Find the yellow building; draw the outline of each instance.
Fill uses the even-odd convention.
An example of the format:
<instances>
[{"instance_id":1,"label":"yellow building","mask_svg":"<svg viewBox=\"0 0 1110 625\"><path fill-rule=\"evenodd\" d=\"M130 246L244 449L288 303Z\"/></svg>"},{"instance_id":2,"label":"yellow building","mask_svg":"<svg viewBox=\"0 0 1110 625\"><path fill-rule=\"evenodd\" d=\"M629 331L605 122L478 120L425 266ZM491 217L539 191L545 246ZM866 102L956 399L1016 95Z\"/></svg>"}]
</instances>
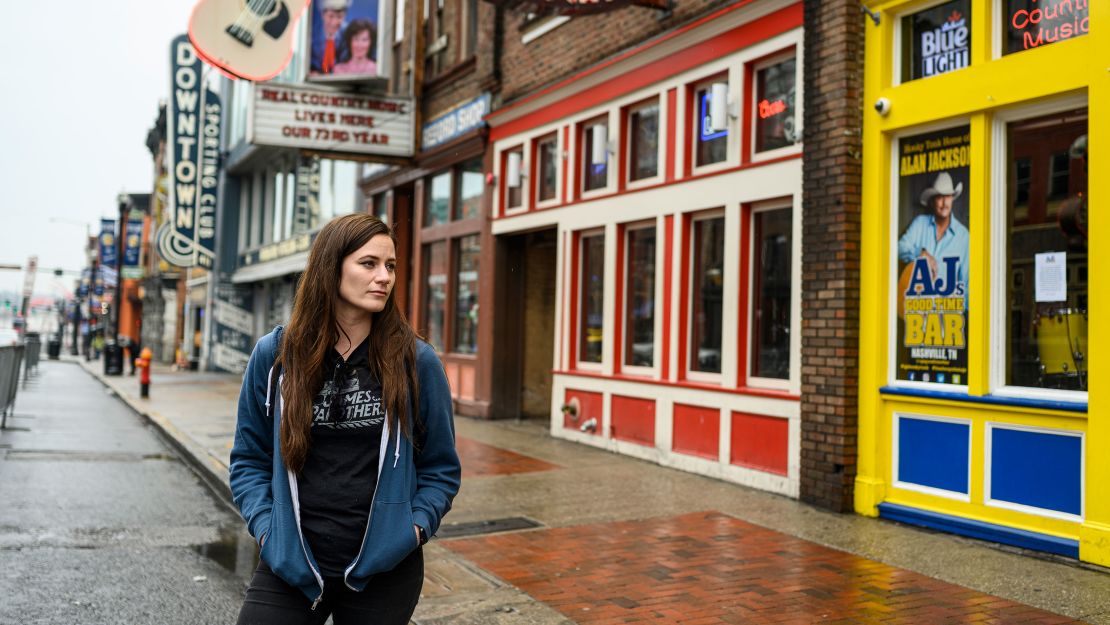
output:
<instances>
[{"instance_id":1,"label":"yellow building","mask_svg":"<svg viewBox=\"0 0 1110 625\"><path fill-rule=\"evenodd\" d=\"M1097 287L1099 275L1110 275L1110 259L1088 252L1088 242L1110 239L1110 221L1099 221L1095 210L1110 194L1110 177L1094 176L1110 158L1110 3L1081 0L866 1L865 104L864 147L859 434L859 465L855 496L856 511L1110 565L1110 412L1098 383L1108 337L1098 319L1110 322L1110 291Z\"/></svg>"}]
</instances>

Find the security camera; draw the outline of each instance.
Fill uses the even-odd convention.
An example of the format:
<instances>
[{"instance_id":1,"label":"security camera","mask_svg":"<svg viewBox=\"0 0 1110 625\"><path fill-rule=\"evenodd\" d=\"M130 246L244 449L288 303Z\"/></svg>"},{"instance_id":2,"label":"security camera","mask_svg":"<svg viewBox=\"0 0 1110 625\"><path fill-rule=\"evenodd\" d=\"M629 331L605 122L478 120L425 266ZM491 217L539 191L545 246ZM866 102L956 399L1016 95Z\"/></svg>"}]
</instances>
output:
<instances>
[{"instance_id":1,"label":"security camera","mask_svg":"<svg viewBox=\"0 0 1110 625\"><path fill-rule=\"evenodd\" d=\"M877 100L874 105L875 110L882 116L886 116L890 111L891 107L891 103L888 98L882 97Z\"/></svg>"}]
</instances>

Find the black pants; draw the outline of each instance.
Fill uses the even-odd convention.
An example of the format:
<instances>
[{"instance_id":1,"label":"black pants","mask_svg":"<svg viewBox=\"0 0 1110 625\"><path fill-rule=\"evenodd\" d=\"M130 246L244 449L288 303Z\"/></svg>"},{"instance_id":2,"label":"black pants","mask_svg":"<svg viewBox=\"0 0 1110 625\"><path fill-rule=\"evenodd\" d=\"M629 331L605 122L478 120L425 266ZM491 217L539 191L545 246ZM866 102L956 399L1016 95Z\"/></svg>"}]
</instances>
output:
<instances>
[{"instance_id":1,"label":"black pants","mask_svg":"<svg viewBox=\"0 0 1110 625\"><path fill-rule=\"evenodd\" d=\"M238 625L322 625L331 614L335 625L406 625L415 609L423 583L423 562L422 549L418 548L391 571L372 576L363 592L356 592L347 587L342 578L325 577L324 597L313 611L310 602L301 591L278 578L265 563L260 561L250 583L237 621Z\"/></svg>"}]
</instances>

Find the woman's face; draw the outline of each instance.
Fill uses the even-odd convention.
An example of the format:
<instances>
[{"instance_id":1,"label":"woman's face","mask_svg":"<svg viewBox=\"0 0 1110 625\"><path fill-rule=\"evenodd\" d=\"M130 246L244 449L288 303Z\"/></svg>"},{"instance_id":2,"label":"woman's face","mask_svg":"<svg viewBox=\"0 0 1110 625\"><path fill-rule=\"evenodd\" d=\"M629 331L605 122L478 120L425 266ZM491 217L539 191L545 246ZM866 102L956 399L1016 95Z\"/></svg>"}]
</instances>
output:
<instances>
[{"instance_id":1,"label":"woman's face","mask_svg":"<svg viewBox=\"0 0 1110 625\"><path fill-rule=\"evenodd\" d=\"M373 237L360 248L343 259L339 289L340 302L363 312L374 313L382 311L395 283L396 257L395 247L391 238L383 233Z\"/></svg>"},{"instance_id":2,"label":"woman's face","mask_svg":"<svg viewBox=\"0 0 1110 625\"><path fill-rule=\"evenodd\" d=\"M351 55L353 59L360 59L369 58L369 53L371 42L370 32L367 30L362 30L353 36L351 42Z\"/></svg>"}]
</instances>

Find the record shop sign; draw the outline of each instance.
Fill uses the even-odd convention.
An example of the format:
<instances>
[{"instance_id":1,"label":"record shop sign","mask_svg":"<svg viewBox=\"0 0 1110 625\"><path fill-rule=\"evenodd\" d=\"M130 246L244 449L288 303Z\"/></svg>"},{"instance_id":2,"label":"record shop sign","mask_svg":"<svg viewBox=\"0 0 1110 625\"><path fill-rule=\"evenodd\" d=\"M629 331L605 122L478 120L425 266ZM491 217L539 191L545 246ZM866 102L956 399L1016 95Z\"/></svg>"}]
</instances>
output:
<instances>
[{"instance_id":1,"label":"record shop sign","mask_svg":"<svg viewBox=\"0 0 1110 625\"><path fill-rule=\"evenodd\" d=\"M414 116L411 98L364 95L313 86L294 86L270 83L258 83L254 88L252 117L247 139L254 144L328 152L399 157L413 156Z\"/></svg>"},{"instance_id":2,"label":"record shop sign","mask_svg":"<svg viewBox=\"0 0 1110 625\"><path fill-rule=\"evenodd\" d=\"M490 111L490 94L486 92L475 98L457 106L447 113L437 117L423 125L422 138L422 149L426 150L441 145L478 127L482 124L484 118Z\"/></svg>"}]
</instances>

